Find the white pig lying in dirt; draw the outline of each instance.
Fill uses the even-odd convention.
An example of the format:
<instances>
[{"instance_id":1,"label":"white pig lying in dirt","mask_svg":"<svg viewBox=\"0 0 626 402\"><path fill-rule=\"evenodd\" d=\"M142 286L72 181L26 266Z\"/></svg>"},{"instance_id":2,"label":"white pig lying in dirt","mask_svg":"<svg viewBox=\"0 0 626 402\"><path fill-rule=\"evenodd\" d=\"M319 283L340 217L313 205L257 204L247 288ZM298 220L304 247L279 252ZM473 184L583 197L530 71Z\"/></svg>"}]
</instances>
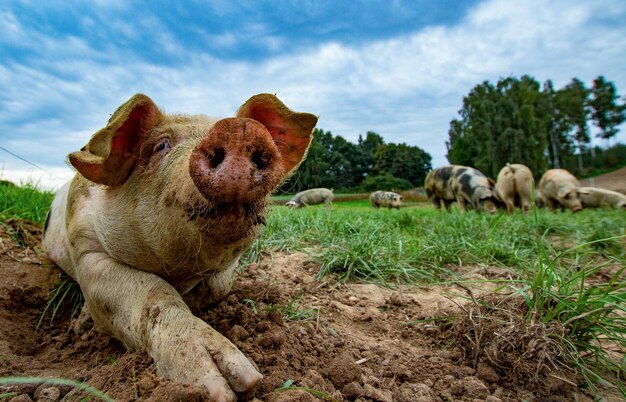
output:
<instances>
[{"instance_id":1,"label":"white pig lying in dirt","mask_svg":"<svg viewBox=\"0 0 626 402\"><path fill-rule=\"evenodd\" d=\"M584 208L597 208L606 207L626 210L626 195L622 194L618 192L605 189L590 187L579 187L578 190L581 202Z\"/></svg>"},{"instance_id":2,"label":"white pig lying in dirt","mask_svg":"<svg viewBox=\"0 0 626 402\"><path fill-rule=\"evenodd\" d=\"M216 120L204 116L166 115L146 95L134 95L112 115L106 127L95 133L85 147L69 155L69 160L79 173L56 194L46 224L43 243L51 259L79 283L85 298L85 310L90 313L97 327L117 337L129 348L144 350L154 359L159 374L175 381L206 386L215 401L229 401L253 393L262 376L251 362L228 340L192 313L185 301L197 307L223 298L231 289L240 255L256 238L259 225L264 223L263 211L271 191L297 168L306 153L317 118L313 114L292 112L275 95L263 94L252 97L239 110L236 117Z\"/></svg>"},{"instance_id":3,"label":"white pig lying in dirt","mask_svg":"<svg viewBox=\"0 0 626 402\"><path fill-rule=\"evenodd\" d=\"M523 213L530 211L532 203L533 186L534 180L531 170L526 166L522 164L512 164L508 163L500 170L495 187L496 195L498 199L505 203L508 213L513 213L516 206L519 206Z\"/></svg>"},{"instance_id":4,"label":"white pig lying in dirt","mask_svg":"<svg viewBox=\"0 0 626 402\"><path fill-rule=\"evenodd\" d=\"M334 196L333 193L333 189L321 188L316 188L303 191L298 193L289 201L285 205L292 208L300 208L309 205L316 205L320 204L325 203L326 207L330 208Z\"/></svg>"},{"instance_id":5,"label":"white pig lying in dirt","mask_svg":"<svg viewBox=\"0 0 626 402\"><path fill-rule=\"evenodd\" d=\"M578 190L580 183L571 173L564 169L550 169L545 172L540 181L539 186L539 190L541 195L542 203L552 211L559 207L563 210L568 208L575 212L582 210L582 206Z\"/></svg>"}]
</instances>

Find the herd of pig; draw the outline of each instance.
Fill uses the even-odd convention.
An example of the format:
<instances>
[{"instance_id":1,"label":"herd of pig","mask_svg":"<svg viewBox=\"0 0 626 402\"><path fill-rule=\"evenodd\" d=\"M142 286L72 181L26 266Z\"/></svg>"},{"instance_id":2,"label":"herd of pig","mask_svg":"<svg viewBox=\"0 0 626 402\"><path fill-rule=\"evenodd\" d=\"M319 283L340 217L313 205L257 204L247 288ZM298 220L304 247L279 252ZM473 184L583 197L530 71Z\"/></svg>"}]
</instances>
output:
<instances>
[{"instance_id":1,"label":"herd of pig","mask_svg":"<svg viewBox=\"0 0 626 402\"><path fill-rule=\"evenodd\" d=\"M465 212L469 209L493 213L504 206L508 213L513 213L517 206L524 212L530 211L534 199L537 206L545 206L552 210L569 208L574 212L587 208L609 207L626 209L626 196L618 192L592 187L581 187L579 182L569 171L562 169L551 169L545 172L540 181L538 189L534 189L534 181L532 171L525 165L507 163L500 171L495 182L475 168L457 165L439 167L429 172L425 180L425 189L429 198L437 209L443 207L449 211L453 202L457 203L461 211ZM332 189L316 188L298 193L284 205L294 208L325 203L329 208L333 199ZM401 195L388 191L375 191L370 196L370 203L374 207L400 208L403 200Z\"/></svg>"},{"instance_id":2,"label":"herd of pig","mask_svg":"<svg viewBox=\"0 0 626 402\"><path fill-rule=\"evenodd\" d=\"M569 209L576 213L584 208L612 207L626 210L626 195L613 191L589 187L582 187L577 179L565 169L548 169L541 178L538 189L534 190L534 183L532 171L525 165L507 163L500 171L495 182L476 169L470 167L454 165L437 168L429 172L425 180L425 189L429 198L438 209L444 206L448 211L453 202L457 202L462 212L472 209L493 213L500 207L506 207L507 213L513 213L516 207L527 213L531 208L534 197L536 205L548 207L551 211Z\"/></svg>"},{"instance_id":3,"label":"herd of pig","mask_svg":"<svg viewBox=\"0 0 626 402\"><path fill-rule=\"evenodd\" d=\"M330 208L334 197L333 190L325 188L314 188L297 193L292 199L285 203L285 206L292 208L301 208L310 205L316 205L324 203L328 209ZM403 201L403 196L391 191L375 191L369 197L371 205L375 208L385 207L388 208L400 208Z\"/></svg>"},{"instance_id":4,"label":"herd of pig","mask_svg":"<svg viewBox=\"0 0 626 402\"><path fill-rule=\"evenodd\" d=\"M77 171L75 177L56 193L44 227L43 245L50 258L79 284L85 300L79 323L91 318L96 328L113 335L131 349L145 350L153 359L159 375L183 383L206 386L213 401L232 401L252 395L262 377L257 367L229 340L193 314L192 309L201 310L228 294L233 284L240 256L257 237L259 227L265 223L264 210L271 192L295 171L306 155L317 119L314 114L293 112L273 94L256 94L240 107L234 118L215 119L202 115L166 114L147 96L138 93L119 107L111 116L105 127L95 133L85 146L69 155L69 161ZM527 210L531 176L512 165L494 189L493 183L475 169L457 166L435 169L427 178L427 188L434 203L448 207L455 200L461 208L492 209L499 190L509 206L517 193ZM542 200L551 208L562 205L577 211L581 207L580 197L585 193L576 180L563 170L548 171L540 183ZM295 196L290 206L332 202L332 190L320 191ZM403 199L395 193L376 192L371 197L372 206L399 206Z\"/></svg>"}]
</instances>

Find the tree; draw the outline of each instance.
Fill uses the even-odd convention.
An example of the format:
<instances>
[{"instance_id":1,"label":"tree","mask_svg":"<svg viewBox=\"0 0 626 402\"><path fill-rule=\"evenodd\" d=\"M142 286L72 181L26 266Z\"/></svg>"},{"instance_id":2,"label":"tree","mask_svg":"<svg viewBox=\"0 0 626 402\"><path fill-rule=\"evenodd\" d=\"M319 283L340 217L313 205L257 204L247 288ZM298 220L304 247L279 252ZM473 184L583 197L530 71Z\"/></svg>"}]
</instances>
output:
<instances>
[{"instance_id":1,"label":"tree","mask_svg":"<svg viewBox=\"0 0 626 402\"><path fill-rule=\"evenodd\" d=\"M400 178L408 181L416 186L422 186L426 175L432 168L430 155L420 148L416 146L410 146L406 144L395 144L391 143L378 146L374 155L374 166L372 170L372 174L377 175L383 175L387 173L397 178Z\"/></svg>"},{"instance_id":2,"label":"tree","mask_svg":"<svg viewBox=\"0 0 626 402\"><path fill-rule=\"evenodd\" d=\"M550 160L550 166L553 168L561 168L563 166L563 157L572 153L572 142L568 134L572 131L572 121L568 116L566 112L567 107L564 107L565 97L562 91L555 91L551 80L544 82L543 93L544 106L543 106L546 129L546 133L548 144L548 153Z\"/></svg>"},{"instance_id":3,"label":"tree","mask_svg":"<svg viewBox=\"0 0 626 402\"><path fill-rule=\"evenodd\" d=\"M431 156L419 148L406 145L385 144L382 136L372 132L367 132L365 140L361 135L357 144L352 143L340 136L334 136L331 132L316 128L313 133L313 139L306 158L294 175L278 189L278 193L292 193L311 188L324 187L343 190L350 189L357 189L365 178L371 177L375 169L376 157L379 150L389 145L394 151L385 162L390 174L401 174L396 180L403 179L421 183L426 174L431 168L430 162Z\"/></svg>"},{"instance_id":4,"label":"tree","mask_svg":"<svg viewBox=\"0 0 626 402\"><path fill-rule=\"evenodd\" d=\"M593 86L591 90L591 99L588 101L591 108L591 115L594 123L600 130L597 136L607 141L618 133L618 126L626 120L626 102L618 103L617 91L613 82L607 82L603 76L599 76L593 82Z\"/></svg>"},{"instance_id":5,"label":"tree","mask_svg":"<svg viewBox=\"0 0 626 402\"><path fill-rule=\"evenodd\" d=\"M507 162L523 163L534 171L544 170L546 164L544 155L536 149L546 149L546 117L544 112L545 100L539 89L539 85L532 77L524 76L520 79L511 77L500 80L495 86L486 81L472 89L463 100L463 108L459 112L462 120L452 120L450 124L448 148L448 159L451 163L471 166L494 178Z\"/></svg>"},{"instance_id":6,"label":"tree","mask_svg":"<svg viewBox=\"0 0 626 402\"><path fill-rule=\"evenodd\" d=\"M374 166L374 155L378 147L384 144L383 138L378 134L374 132L368 131L366 135L365 139L363 139L362 135L359 135L357 144L360 152L360 156L363 158L363 162L366 168L365 168L362 179L365 179L370 176L370 174Z\"/></svg>"},{"instance_id":7,"label":"tree","mask_svg":"<svg viewBox=\"0 0 626 402\"><path fill-rule=\"evenodd\" d=\"M572 78L572 82L559 91L560 106L562 111L566 115L574 130L572 136L578 147L578 167L579 171L583 171L583 163L582 154L590 142L589 132L587 124L587 120L589 115L588 103L589 91L585 86L583 82L576 78Z\"/></svg>"}]
</instances>

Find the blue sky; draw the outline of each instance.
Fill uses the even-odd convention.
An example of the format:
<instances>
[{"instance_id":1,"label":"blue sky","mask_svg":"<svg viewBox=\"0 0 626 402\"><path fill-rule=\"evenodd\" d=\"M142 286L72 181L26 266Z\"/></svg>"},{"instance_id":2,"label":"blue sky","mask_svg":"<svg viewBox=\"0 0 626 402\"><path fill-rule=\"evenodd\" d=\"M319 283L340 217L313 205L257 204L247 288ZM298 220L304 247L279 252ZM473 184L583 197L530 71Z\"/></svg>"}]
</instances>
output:
<instances>
[{"instance_id":1,"label":"blue sky","mask_svg":"<svg viewBox=\"0 0 626 402\"><path fill-rule=\"evenodd\" d=\"M558 89L577 76L588 85L600 74L616 84L619 94L626 94L626 1L539 0L313 1L162 1L138 2L129 0L63 1L7 1L0 6L0 145L45 170L37 169L0 149L0 177L18 182L35 179L42 187L56 188L73 175L65 160L67 154L82 147L94 132L103 126L114 109L138 91L148 95L167 112L202 113L218 117L231 116L246 99L258 92L276 93L291 109L319 114L318 127L355 142L359 135L374 130L387 141L420 146L433 156L433 166L447 165L445 144L450 120L456 117L464 95L476 84L509 76L531 75L541 83L551 78ZM626 126L622 126L618 141L626 141Z\"/></svg>"}]
</instances>

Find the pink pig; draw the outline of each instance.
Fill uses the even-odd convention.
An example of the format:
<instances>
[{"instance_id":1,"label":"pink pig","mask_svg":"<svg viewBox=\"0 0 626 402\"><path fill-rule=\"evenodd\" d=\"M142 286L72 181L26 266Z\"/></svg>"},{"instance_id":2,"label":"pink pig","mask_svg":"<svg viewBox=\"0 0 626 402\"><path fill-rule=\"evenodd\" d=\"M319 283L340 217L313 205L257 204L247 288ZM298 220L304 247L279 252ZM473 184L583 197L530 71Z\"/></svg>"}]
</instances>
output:
<instances>
[{"instance_id":1,"label":"pink pig","mask_svg":"<svg viewBox=\"0 0 626 402\"><path fill-rule=\"evenodd\" d=\"M267 94L253 96L239 110L236 117L217 120L205 116L169 115L162 113L148 96L138 94L118 108L104 128L95 133L87 145L68 157L79 173L56 194L45 227L44 246L52 260L79 283L85 298L85 311L90 313L97 327L115 336L131 349L145 350L154 360L159 374L175 381L206 386L215 401L234 401L238 396L252 394L262 377L251 362L228 340L192 313L188 305L200 307L224 297L231 290L240 256L255 239L270 192L295 171L305 156L317 118L313 114L292 112L275 96Z\"/></svg>"}]
</instances>

